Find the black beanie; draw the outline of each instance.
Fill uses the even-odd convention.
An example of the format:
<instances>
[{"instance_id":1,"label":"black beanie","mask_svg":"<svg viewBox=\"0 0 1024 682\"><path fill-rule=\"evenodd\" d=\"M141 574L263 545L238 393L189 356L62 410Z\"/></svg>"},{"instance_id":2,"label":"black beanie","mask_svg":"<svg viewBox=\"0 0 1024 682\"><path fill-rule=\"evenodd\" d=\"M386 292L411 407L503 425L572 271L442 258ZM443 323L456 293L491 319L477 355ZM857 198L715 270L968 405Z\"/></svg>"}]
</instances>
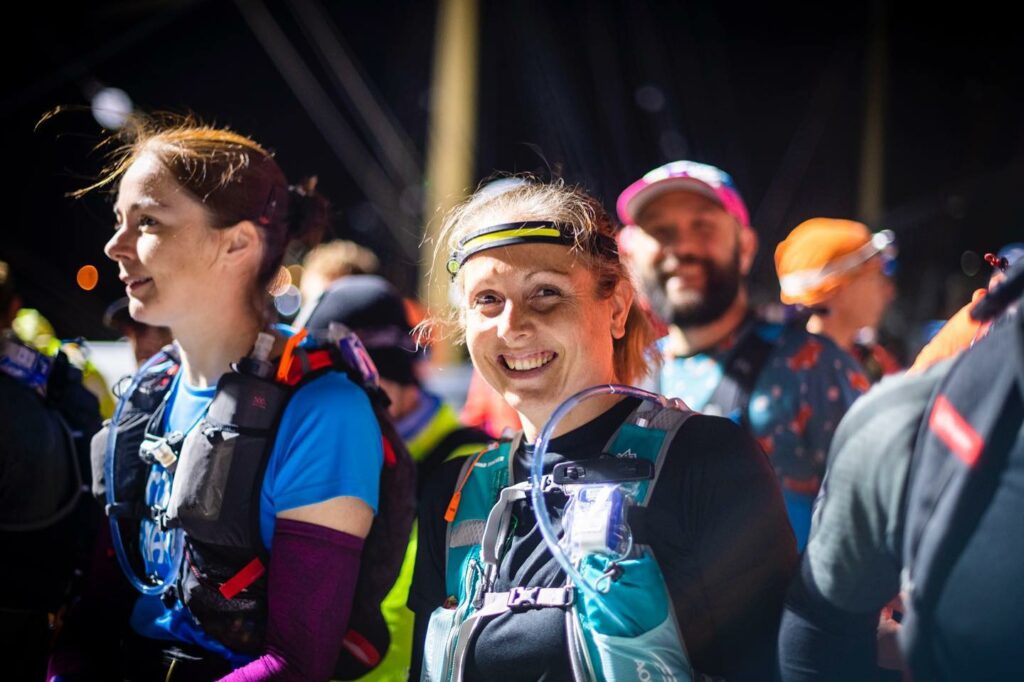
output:
<instances>
[{"instance_id":1,"label":"black beanie","mask_svg":"<svg viewBox=\"0 0 1024 682\"><path fill-rule=\"evenodd\" d=\"M421 357L412 338L404 301L398 291L387 280L375 275L350 275L337 280L323 293L306 322L306 327L312 336L326 336L330 322L343 323L359 336L383 378L405 385L418 385L414 365Z\"/></svg>"}]
</instances>

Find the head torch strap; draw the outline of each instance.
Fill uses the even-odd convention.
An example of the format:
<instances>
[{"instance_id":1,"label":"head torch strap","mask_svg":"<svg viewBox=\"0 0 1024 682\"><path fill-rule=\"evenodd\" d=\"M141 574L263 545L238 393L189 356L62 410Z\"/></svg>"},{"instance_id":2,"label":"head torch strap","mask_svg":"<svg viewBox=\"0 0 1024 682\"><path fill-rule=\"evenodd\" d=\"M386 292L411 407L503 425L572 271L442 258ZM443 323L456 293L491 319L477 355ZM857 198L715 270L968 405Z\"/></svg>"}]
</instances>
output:
<instances>
[{"instance_id":1,"label":"head torch strap","mask_svg":"<svg viewBox=\"0 0 1024 682\"><path fill-rule=\"evenodd\" d=\"M573 226L547 221L528 221L524 222L498 224L475 230L461 239L448 261L446 267L453 280L467 259L480 252L496 248L526 243L552 243L573 246L576 242ZM589 250L596 254L617 259L618 251L614 238L603 234L595 233L590 241Z\"/></svg>"}]
</instances>

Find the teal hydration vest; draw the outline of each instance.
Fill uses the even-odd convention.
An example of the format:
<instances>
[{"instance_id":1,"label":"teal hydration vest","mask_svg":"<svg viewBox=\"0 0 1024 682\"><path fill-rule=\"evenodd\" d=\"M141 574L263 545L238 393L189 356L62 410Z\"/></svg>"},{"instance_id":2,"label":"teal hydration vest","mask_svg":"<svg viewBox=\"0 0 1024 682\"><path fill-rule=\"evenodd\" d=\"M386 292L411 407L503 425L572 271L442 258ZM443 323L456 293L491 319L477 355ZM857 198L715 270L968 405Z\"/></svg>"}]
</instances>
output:
<instances>
[{"instance_id":1,"label":"teal hydration vest","mask_svg":"<svg viewBox=\"0 0 1024 682\"><path fill-rule=\"evenodd\" d=\"M657 682L689 682L695 678L675 619L675 612L661 571L649 546L637 544L625 559L612 561L610 557L595 553L582 555L575 567L590 585L600 585L603 595L568 583L562 588L516 587L510 592L495 592L491 589L511 528L512 504L530 495L530 483L511 484L513 459L522 434L511 441L501 441L465 463L446 516L446 603L432 613L425 644L422 681L461 682L466 654L483 622L500 614L538 608L564 609L569 655L575 681L634 680ZM640 508L648 505L671 441L692 412L666 408L647 401L641 403L611 438L604 451L619 460L646 460L653 469L653 477L618 484ZM592 460L578 462L585 468Z\"/></svg>"}]
</instances>

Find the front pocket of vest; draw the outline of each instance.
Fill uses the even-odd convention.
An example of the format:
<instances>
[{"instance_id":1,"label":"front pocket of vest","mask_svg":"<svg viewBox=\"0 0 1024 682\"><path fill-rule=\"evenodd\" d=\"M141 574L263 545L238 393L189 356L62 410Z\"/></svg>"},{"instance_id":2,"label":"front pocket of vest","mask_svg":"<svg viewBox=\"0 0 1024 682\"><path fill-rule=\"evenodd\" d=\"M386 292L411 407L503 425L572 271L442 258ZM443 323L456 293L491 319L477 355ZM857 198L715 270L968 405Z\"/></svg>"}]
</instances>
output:
<instances>
[{"instance_id":1,"label":"front pocket of vest","mask_svg":"<svg viewBox=\"0 0 1024 682\"><path fill-rule=\"evenodd\" d=\"M176 468L169 512L169 518L176 518L183 524L193 521L219 521L223 510L240 435L234 431L221 427L213 427L204 423L187 438Z\"/></svg>"},{"instance_id":2,"label":"front pocket of vest","mask_svg":"<svg viewBox=\"0 0 1024 682\"><path fill-rule=\"evenodd\" d=\"M673 617L669 614L663 622L650 630L633 637L622 637L602 634L591 629L587 638L592 657L596 655L600 668L599 678L610 680L638 680L654 682L690 682L694 677L685 653L680 644L681 639Z\"/></svg>"}]
</instances>

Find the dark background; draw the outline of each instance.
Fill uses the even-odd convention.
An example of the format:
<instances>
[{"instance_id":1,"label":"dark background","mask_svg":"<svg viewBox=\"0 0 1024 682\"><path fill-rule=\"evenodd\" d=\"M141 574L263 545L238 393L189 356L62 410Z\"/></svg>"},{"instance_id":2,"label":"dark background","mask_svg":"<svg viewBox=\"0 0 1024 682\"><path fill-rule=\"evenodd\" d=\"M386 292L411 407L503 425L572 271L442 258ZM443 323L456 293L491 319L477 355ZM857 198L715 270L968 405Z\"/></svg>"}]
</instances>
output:
<instances>
[{"instance_id":1,"label":"dark background","mask_svg":"<svg viewBox=\"0 0 1024 682\"><path fill-rule=\"evenodd\" d=\"M886 333L913 349L923 321L952 313L991 272L976 256L1024 238L1020 217L1024 191L1024 32L994 7L974 3L943 11L938 4L655 2L481 2L476 182L498 171L528 171L584 184L612 209L619 191L647 170L671 159L688 158L718 165L731 173L748 203L762 246L753 274L758 301L778 296L771 252L798 222L817 215L860 218L857 214L869 37L881 26L886 37L884 211L872 229L893 228L900 242L899 299L886 320ZM299 20L292 2L261 4L304 63L303 74L317 83L332 116L350 126L356 142L333 147L287 84L236 3L204 0L21 5L28 19L4 21L4 85L0 109L7 146L6 215L0 257L11 264L25 303L42 311L62 336L113 337L99 322L103 309L124 292L101 248L112 228L109 198L100 192L78 201L64 196L97 176L103 160L93 149L103 133L87 111L88 95L102 84L123 88L140 110L188 111L246 133L274 150L290 179L315 174L336 208L335 234L370 246L381 255L388 275L409 294L416 290L417 263L402 252L415 252L422 223L422 180L428 123L436 3L375 1L316 2L333 37L343 44L408 150L416 174L391 172ZM381 168L401 226L391 230L354 177ZM100 284L88 293L75 286L77 268L92 263L100 270ZM37 124L44 113L61 104L84 107Z\"/></svg>"}]
</instances>

